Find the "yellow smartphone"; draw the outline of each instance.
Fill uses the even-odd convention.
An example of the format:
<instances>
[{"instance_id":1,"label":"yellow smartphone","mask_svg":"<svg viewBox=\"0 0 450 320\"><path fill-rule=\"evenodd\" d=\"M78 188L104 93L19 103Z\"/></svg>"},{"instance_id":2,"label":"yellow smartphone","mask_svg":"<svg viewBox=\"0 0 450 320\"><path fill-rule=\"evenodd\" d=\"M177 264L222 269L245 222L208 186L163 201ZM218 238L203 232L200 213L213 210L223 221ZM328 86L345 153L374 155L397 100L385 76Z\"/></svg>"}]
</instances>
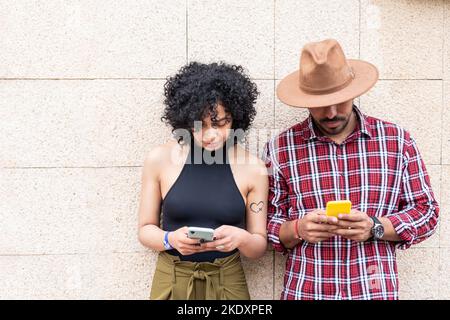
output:
<instances>
[{"instance_id":1,"label":"yellow smartphone","mask_svg":"<svg viewBox=\"0 0 450 320\"><path fill-rule=\"evenodd\" d=\"M331 201L327 202L326 207L326 215L329 216L333 216L337 218L339 214L350 214L352 204L350 200L340 200L336 201Z\"/></svg>"}]
</instances>

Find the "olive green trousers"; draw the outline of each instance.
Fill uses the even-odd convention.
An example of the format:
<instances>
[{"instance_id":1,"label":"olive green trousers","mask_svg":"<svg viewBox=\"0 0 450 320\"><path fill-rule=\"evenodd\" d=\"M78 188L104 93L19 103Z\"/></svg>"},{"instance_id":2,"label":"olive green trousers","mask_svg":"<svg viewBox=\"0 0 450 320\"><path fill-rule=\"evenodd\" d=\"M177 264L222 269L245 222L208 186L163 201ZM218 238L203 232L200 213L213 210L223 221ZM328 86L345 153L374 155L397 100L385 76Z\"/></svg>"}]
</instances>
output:
<instances>
[{"instance_id":1,"label":"olive green trousers","mask_svg":"<svg viewBox=\"0 0 450 320\"><path fill-rule=\"evenodd\" d=\"M155 300L232 300L240 299L245 301L250 299L246 280L240 258L239 252L224 258L218 258L211 262L202 262L180 261L179 257L171 255L165 252L160 252L158 259L154 276L150 295L150 299Z\"/></svg>"}]
</instances>

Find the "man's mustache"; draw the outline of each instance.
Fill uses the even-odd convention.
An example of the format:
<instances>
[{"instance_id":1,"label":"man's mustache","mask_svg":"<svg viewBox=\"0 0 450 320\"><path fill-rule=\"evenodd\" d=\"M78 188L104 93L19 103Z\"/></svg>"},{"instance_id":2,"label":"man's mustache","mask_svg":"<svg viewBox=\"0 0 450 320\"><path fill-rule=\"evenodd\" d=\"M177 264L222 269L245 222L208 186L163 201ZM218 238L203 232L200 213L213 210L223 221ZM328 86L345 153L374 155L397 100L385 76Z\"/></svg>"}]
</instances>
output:
<instances>
[{"instance_id":1,"label":"man's mustache","mask_svg":"<svg viewBox=\"0 0 450 320\"><path fill-rule=\"evenodd\" d=\"M335 117L331 119L327 118L321 119L320 122L323 123L337 121L343 121L346 119L343 117Z\"/></svg>"}]
</instances>

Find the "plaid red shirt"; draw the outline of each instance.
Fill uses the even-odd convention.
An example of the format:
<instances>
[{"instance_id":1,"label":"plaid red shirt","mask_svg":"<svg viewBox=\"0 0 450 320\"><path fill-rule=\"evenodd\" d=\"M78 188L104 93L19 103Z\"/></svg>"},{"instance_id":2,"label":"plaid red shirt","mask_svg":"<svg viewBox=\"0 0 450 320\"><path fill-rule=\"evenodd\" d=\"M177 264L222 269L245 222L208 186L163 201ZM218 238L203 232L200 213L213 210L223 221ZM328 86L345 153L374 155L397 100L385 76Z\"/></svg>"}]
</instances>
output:
<instances>
[{"instance_id":1,"label":"plaid red shirt","mask_svg":"<svg viewBox=\"0 0 450 320\"><path fill-rule=\"evenodd\" d=\"M398 299L398 279L395 248L405 249L428 238L435 231L438 220L439 208L432 191L426 169L415 142L408 132L397 125L364 115L354 106L358 121L355 130L339 145L326 136L319 134L310 116L303 122L293 126L269 141L265 146L263 155L269 172L268 237L275 250L288 255L281 299ZM337 236L316 244L303 241L291 250L285 249L278 236L283 222L300 218L313 209L324 209L327 201L350 199L353 208L373 216L389 218L402 241L396 242L377 240L357 242Z\"/></svg>"}]
</instances>

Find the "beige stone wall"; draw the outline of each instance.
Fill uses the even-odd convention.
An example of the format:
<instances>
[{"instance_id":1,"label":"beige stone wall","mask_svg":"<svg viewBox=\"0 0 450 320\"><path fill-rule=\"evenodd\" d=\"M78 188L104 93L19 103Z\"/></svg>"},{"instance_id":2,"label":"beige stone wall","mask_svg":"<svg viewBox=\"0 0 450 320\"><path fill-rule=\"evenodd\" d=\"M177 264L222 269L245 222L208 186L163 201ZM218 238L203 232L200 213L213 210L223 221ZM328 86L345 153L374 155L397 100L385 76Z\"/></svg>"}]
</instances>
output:
<instances>
[{"instance_id":1,"label":"beige stone wall","mask_svg":"<svg viewBox=\"0 0 450 320\"><path fill-rule=\"evenodd\" d=\"M139 244L136 234L141 167L146 150L169 137L169 130L160 123L163 79L188 61L196 60L205 61L223 60L244 65L262 91L255 128L285 128L305 117L304 111L283 106L274 96L274 88L282 77L297 67L299 52L304 42L333 37L340 41L349 57L369 60L380 68L381 79L374 89L360 99L363 111L403 125L416 137L430 173L434 190L441 204L440 231L424 243L398 254L401 298L425 299L450 298L450 190L450 0L298 0L238 0L216 1L197 0L75 1L63 0L0 0L0 298L27 299L113 299L147 299L154 269L155 254ZM259 262L244 260L252 298L272 299L279 297L284 267L282 257L270 250Z\"/></svg>"}]
</instances>

